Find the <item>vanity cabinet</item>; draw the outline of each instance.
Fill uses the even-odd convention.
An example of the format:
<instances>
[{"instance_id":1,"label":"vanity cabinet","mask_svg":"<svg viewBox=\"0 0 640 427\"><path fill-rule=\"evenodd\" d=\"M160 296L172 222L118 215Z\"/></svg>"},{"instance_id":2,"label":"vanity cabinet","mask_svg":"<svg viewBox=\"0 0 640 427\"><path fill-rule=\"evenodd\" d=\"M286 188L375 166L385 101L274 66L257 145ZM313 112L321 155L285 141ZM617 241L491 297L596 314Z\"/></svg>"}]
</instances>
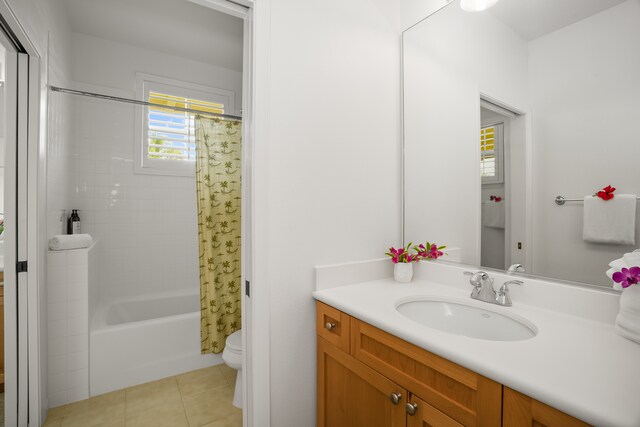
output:
<instances>
[{"instance_id":1,"label":"vanity cabinet","mask_svg":"<svg viewBox=\"0 0 640 427\"><path fill-rule=\"evenodd\" d=\"M437 427L482 426L501 426L502 386L477 374L349 316L325 304L317 302L318 365L318 426L334 427L379 426ZM347 333L350 340L344 338Z\"/></svg>"},{"instance_id":2,"label":"vanity cabinet","mask_svg":"<svg viewBox=\"0 0 640 427\"><path fill-rule=\"evenodd\" d=\"M504 389L504 427L519 427L523 426L544 427L560 426L565 427L587 427L587 424L549 406L511 389L505 386Z\"/></svg>"},{"instance_id":3,"label":"vanity cabinet","mask_svg":"<svg viewBox=\"0 0 640 427\"><path fill-rule=\"evenodd\" d=\"M318 393L317 426L322 427L396 426L419 427L458 427L462 426L495 427L547 426L580 427L587 425L555 409L534 400L485 377L363 322L321 302L316 303L318 354Z\"/></svg>"}]
</instances>

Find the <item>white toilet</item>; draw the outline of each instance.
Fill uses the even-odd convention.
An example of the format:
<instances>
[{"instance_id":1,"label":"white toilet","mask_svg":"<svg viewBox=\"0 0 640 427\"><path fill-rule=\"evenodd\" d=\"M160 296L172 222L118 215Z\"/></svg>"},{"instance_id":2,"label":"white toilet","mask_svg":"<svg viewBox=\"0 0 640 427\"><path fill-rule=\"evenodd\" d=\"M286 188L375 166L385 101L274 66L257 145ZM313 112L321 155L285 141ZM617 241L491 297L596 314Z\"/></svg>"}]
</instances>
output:
<instances>
[{"instance_id":1,"label":"white toilet","mask_svg":"<svg viewBox=\"0 0 640 427\"><path fill-rule=\"evenodd\" d=\"M240 329L227 337L225 347L222 354L223 361L231 368L236 369L237 371L235 390L233 400L233 405L238 408L242 408L243 404L242 366L242 333Z\"/></svg>"}]
</instances>

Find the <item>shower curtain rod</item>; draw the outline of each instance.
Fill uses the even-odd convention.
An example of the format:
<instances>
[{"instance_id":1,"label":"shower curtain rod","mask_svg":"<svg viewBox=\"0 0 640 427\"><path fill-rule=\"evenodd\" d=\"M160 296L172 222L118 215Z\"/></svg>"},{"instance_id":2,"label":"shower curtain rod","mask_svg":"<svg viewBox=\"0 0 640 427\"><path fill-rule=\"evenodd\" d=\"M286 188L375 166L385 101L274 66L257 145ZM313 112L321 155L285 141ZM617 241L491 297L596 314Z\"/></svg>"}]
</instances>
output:
<instances>
[{"instance_id":1,"label":"shower curtain rod","mask_svg":"<svg viewBox=\"0 0 640 427\"><path fill-rule=\"evenodd\" d=\"M71 94L76 95L92 97L107 100L122 102L145 106L155 106L161 108L193 113L198 114L224 118L238 120L242 120L241 116L230 115L226 114L212 113L205 112L198 110L152 103L145 101L119 97L95 93L58 87L50 85L48 86L51 91Z\"/></svg>"}]
</instances>

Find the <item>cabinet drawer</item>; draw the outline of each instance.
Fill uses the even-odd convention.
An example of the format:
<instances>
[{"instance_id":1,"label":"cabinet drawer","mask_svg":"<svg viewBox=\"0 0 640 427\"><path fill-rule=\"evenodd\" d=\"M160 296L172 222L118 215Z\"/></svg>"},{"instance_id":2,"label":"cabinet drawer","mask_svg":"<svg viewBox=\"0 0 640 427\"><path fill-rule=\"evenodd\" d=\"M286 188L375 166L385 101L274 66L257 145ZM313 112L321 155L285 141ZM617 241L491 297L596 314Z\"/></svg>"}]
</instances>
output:
<instances>
[{"instance_id":1,"label":"cabinet drawer","mask_svg":"<svg viewBox=\"0 0 640 427\"><path fill-rule=\"evenodd\" d=\"M387 377L464 426L500 427L502 420L501 408L502 398L502 385L438 356L356 319L351 318L351 352L354 357L379 372L384 372Z\"/></svg>"},{"instance_id":2,"label":"cabinet drawer","mask_svg":"<svg viewBox=\"0 0 640 427\"><path fill-rule=\"evenodd\" d=\"M332 344L349 354L350 346L350 316L332 307L320 302L316 302L316 325L317 335L325 339Z\"/></svg>"}]
</instances>

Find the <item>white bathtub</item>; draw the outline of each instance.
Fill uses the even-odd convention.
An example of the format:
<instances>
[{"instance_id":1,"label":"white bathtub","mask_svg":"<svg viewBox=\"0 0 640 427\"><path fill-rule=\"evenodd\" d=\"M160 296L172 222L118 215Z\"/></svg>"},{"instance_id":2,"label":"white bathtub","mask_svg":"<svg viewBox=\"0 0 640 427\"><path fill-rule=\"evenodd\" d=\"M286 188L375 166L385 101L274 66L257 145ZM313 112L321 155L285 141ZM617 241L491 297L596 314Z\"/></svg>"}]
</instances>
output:
<instances>
[{"instance_id":1,"label":"white bathtub","mask_svg":"<svg viewBox=\"0 0 640 427\"><path fill-rule=\"evenodd\" d=\"M179 295L157 295L120 300L99 304L93 317L90 332L90 395L95 395L221 363L221 355L200 355L200 303L198 294L181 294Z\"/></svg>"}]
</instances>

